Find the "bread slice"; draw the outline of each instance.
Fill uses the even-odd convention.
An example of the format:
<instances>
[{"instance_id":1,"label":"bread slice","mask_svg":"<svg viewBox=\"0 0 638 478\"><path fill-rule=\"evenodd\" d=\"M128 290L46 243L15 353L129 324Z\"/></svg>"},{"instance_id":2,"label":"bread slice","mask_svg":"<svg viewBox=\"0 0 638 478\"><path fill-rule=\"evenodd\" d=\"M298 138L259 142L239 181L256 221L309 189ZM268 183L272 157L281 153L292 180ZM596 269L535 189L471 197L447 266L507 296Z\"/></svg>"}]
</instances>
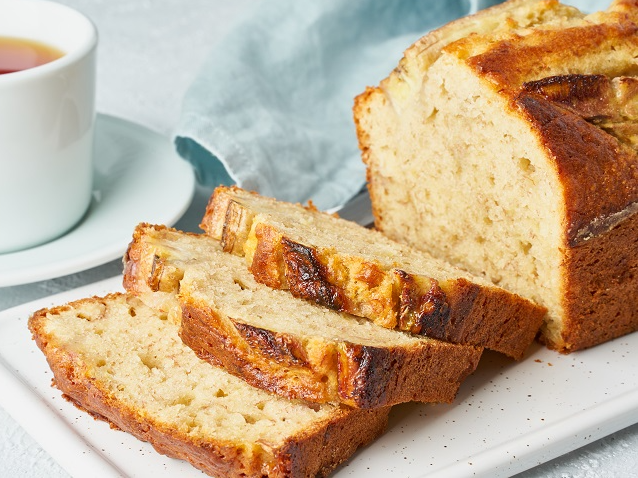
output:
<instances>
[{"instance_id":1,"label":"bread slice","mask_svg":"<svg viewBox=\"0 0 638 478\"><path fill-rule=\"evenodd\" d=\"M338 401L355 407L372 408L410 401L433 402L452 402L462 380L476 368L482 351L480 347L456 345L385 329L365 320L330 310L293 297L288 292L273 290L255 281L241 258L223 252L218 241L204 235L187 234L161 226L139 225L125 257L124 287L153 306L170 313L179 301L182 313L170 314L181 321L181 337L201 358L220 365L254 385L290 398L301 398L316 402Z\"/></svg>"},{"instance_id":2,"label":"bread slice","mask_svg":"<svg viewBox=\"0 0 638 478\"><path fill-rule=\"evenodd\" d=\"M392 241L378 232L308 207L276 201L235 187L218 187L210 199L201 227L212 237L221 241L224 250L245 256L250 269L258 281L276 289L289 289L293 295L310 300L328 307L370 319L378 325L424 335L451 342L487 347L520 360L538 332L545 310L528 300L504 290L418 250Z\"/></svg>"},{"instance_id":3,"label":"bread slice","mask_svg":"<svg viewBox=\"0 0 638 478\"><path fill-rule=\"evenodd\" d=\"M633 1L615 0L607 11L587 15L555 1L513 0L444 26L420 39L406 51L397 68L378 86L357 97L354 112L377 228L392 238L420 248L546 306L549 311L542 329L543 339L551 348L567 352L587 347L638 329L638 164L638 80L635 76L638 53L638 9Z\"/></svg>"},{"instance_id":4,"label":"bread slice","mask_svg":"<svg viewBox=\"0 0 638 478\"><path fill-rule=\"evenodd\" d=\"M38 346L45 355L54 375L54 382L67 398L79 407L142 440L150 442L159 453L189 461L195 467L213 476L236 477L298 477L325 476L359 447L365 445L384 431L389 409L362 410L327 404L321 405L289 400L259 390L219 368L202 361L178 337L178 327L134 297L122 294L114 294L103 298L95 297L36 312L29 320L29 327Z\"/></svg>"}]
</instances>

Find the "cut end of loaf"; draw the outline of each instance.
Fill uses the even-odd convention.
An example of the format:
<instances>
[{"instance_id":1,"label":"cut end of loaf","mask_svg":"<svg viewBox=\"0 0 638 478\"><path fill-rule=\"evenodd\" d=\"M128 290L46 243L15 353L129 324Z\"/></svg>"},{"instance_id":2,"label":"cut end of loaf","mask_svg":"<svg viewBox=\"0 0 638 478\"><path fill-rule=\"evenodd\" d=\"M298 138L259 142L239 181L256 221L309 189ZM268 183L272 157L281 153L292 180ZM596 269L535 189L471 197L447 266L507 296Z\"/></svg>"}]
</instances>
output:
<instances>
[{"instance_id":1,"label":"cut end of loaf","mask_svg":"<svg viewBox=\"0 0 638 478\"><path fill-rule=\"evenodd\" d=\"M598 323L612 320L623 324L613 330L626 332L638 329L638 315L617 305L619 295L606 305L591 295L594 281L618 282L612 276L620 269L613 264L606 270L593 267L584 275L576 271L575 262L583 263L578 250L586 241L601 242L592 249L615 248L631 264L627 241L612 238L610 231L627 218L638 198L638 160L633 142L635 62L638 51L636 10L625 2L614 2L608 11L587 15L554 1L513 0L445 26L429 34L407 50L397 69L376 88L369 88L355 101L354 116L378 229L389 236L427 250L501 286L544 305L549 310L543 328L544 342L561 351L576 350L610 338ZM638 298L638 282L624 281L621 290Z\"/></svg>"}]
</instances>

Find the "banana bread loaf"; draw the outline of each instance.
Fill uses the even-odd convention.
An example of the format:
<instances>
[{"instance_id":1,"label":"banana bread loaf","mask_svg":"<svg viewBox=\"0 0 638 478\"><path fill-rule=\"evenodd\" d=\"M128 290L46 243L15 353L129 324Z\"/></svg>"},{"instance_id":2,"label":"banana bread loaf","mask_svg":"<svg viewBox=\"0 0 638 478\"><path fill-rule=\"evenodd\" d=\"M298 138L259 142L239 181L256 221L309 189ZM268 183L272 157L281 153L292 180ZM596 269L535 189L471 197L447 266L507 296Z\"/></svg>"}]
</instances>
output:
<instances>
[{"instance_id":1,"label":"banana bread loaf","mask_svg":"<svg viewBox=\"0 0 638 478\"><path fill-rule=\"evenodd\" d=\"M520 359L538 332L545 309L528 300L499 288L483 279L475 277L423 252L388 239L378 232L308 207L278 201L236 188L218 187L211 197L201 227L211 236L219 240L226 251L245 256L251 270L257 280L273 288L289 289L293 295L314 301L325 306L367 318L386 328L394 328L451 342L483 346Z\"/></svg>"},{"instance_id":2,"label":"banana bread loaf","mask_svg":"<svg viewBox=\"0 0 638 478\"><path fill-rule=\"evenodd\" d=\"M213 476L224 477L304 477L325 476L356 450L383 432L387 422L388 409L361 410L327 404L321 405L289 400L259 390L219 368L202 361L179 339L177 326L132 296L114 294L103 298L90 298L35 313L29 320L29 327L37 344L45 355L54 375L54 383L71 402L95 416L152 444L159 453L189 461L192 465Z\"/></svg>"},{"instance_id":3,"label":"banana bread loaf","mask_svg":"<svg viewBox=\"0 0 638 478\"><path fill-rule=\"evenodd\" d=\"M638 42L638 2L615 0L607 11L587 15L555 1L512 0L431 32L408 49L396 69L377 87L368 89L355 100L354 115L371 195L376 227L388 236L434 254L549 308L541 337L549 346L564 353L590 346L638 329L638 160L638 79L633 76L637 72Z\"/></svg>"},{"instance_id":4,"label":"banana bread loaf","mask_svg":"<svg viewBox=\"0 0 638 478\"><path fill-rule=\"evenodd\" d=\"M259 387L288 397L320 402L338 401L355 407L366 408L386 406L408 401L449 402L453 400L462 380L476 368L482 351L479 347L452 344L382 328L368 321L327 309L293 297L286 292L273 290L255 281L241 258L221 251L219 242L207 236L183 233L163 226L139 225L125 257L124 288L159 310L174 311L177 300L182 311L172 315L181 321L181 337L201 358L223 366L232 373Z\"/></svg>"}]
</instances>

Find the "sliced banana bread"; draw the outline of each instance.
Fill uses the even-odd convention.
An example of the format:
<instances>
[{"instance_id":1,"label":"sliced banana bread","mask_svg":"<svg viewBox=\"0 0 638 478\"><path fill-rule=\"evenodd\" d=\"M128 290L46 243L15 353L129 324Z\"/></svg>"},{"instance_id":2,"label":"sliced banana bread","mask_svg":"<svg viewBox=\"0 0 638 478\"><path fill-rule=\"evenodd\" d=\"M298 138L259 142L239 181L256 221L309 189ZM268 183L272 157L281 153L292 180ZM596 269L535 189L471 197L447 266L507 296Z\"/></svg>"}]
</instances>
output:
<instances>
[{"instance_id":1,"label":"sliced banana bread","mask_svg":"<svg viewBox=\"0 0 638 478\"><path fill-rule=\"evenodd\" d=\"M125 257L124 285L127 290L181 322L181 337L201 358L220 365L254 385L287 397L319 402L338 401L355 407L372 408L410 401L433 402L449 402L453 400L462 380L476 368L482 351L480 347L452 344L383 328L363 319L335 311L295 298L285 291L274 290L254 280L242 258L223 252L218 241L205 235L187 234L169 228L142 224L136 230Z\"/></svg>"},{"instance_id":2,"label":"sliced banana bread","mask_svg":"<svg viewBox=\"0 0 638 478\"><path fill-rule=\"evenodd\" d=\"M325 476L355 451L383 432L387 422L388 409L362 410L327 404L321 405L289 400L259 390L223 370L200 359L178 337L178 327L134 297L121 294L115 294L102 298L89 298L58 307L38 311L29 319L29 327L37 344L45 355L54 375L54 382L67 398L79 407L142 440L150 442L159 453L189 461L192 465L213 476L224 477L304 477Z\"/></svg>"},{"instance_id":3,"label":"sliced banana bread","mask_svg":"<svg viewBox=\"0 0 638 478\"><path fill-rule=\"evenodd\" d=\"M289 289L293 295L313 301L333 309L367 318L384 327L412 332L455 343L470 344L486 347L520 359L538 332L545 309L526 299L497 287L485 280L470 274L414 248L397 243L378 232L309 207L277 201L234 187L218 187L211 197L201 227L212 237L220 240L224 250L245 256L251 271L259 282L278 289Z\"/></svg>"},{"instance_id":4,"label":"sliced banana bread","mask_svg":"<svg viewBox=\"0 0 638 478\"><path fill-rule=\"evenodd\" d=\"M567 352L587 347L638 329L638 81L636 77L638 50L638 7L635 1L614 0L607 11L587 15L555 1L513 0L452 23L430 33L411 46L389 77L357 98L354 112L377 228L389 236L432 253L548 307L542 338L551 348Z\"/></svg>"}]
</instances>

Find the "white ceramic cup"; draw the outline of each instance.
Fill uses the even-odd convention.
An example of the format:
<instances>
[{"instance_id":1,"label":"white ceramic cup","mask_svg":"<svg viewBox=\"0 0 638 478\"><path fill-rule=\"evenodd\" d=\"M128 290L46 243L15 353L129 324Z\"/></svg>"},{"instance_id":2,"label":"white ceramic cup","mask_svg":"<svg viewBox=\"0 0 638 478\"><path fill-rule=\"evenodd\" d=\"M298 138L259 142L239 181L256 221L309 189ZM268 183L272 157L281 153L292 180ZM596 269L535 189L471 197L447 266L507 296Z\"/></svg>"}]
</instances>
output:
<instances>
[{"instance_id":1,"label":"white ceramic cup","mask_svg":"<svg viewBox=\"0 0 638 478\"><path fill-rule=\"evenodd\" d=\"M54 61L26 70L0 75L0 254L25 249L53 240L71 229L83 217L91 201L93 168L92 164L93 136L95 120L95 60L97 44L97 31L92 22L77 11L55 2L33 0L0 0L0 36L34 40L57 48L66 54Z\"/></svg>"}]
</instances>

